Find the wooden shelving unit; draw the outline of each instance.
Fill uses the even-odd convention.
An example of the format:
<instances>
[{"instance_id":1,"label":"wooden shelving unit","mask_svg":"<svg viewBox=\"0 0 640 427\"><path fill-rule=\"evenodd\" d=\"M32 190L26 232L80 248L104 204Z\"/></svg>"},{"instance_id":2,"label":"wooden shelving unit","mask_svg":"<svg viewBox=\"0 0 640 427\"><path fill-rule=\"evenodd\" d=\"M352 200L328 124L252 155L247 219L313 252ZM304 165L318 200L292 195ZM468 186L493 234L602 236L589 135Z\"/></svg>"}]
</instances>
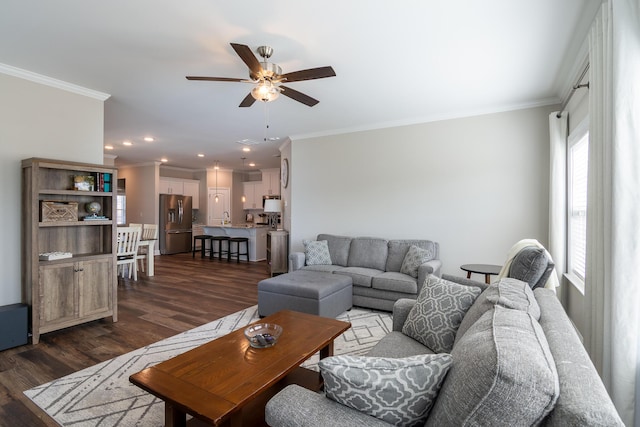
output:
<instances>
[{"instance_id":1,"label":"wooden shelving unit","mask_svg":"<svg viewBox=\"0 0 640 427\"><path fill-rule=\"evenodd\" d=\"M110 177L112 186L117 182L117 169L98 165L45 159L31 158L22 161L22 209L23 213L22 240L23 299L30 307L32 342L38 344L41 334L110 316L117 322L116 225L116 191L95 191L101 188L86 191L74 190L74 176ZM52 202L77 206L77 211L71 210L75 219L66 215L65 221L43 214L43 202ZM107 219L85 220L91 213L86 210L90 201L100 203L102 210L99 214ZM72 257L47 261L40 260L40 254L52 252L72 253ZM115 190L114 186L107 189Z\"/></svg>"}]
</instances>

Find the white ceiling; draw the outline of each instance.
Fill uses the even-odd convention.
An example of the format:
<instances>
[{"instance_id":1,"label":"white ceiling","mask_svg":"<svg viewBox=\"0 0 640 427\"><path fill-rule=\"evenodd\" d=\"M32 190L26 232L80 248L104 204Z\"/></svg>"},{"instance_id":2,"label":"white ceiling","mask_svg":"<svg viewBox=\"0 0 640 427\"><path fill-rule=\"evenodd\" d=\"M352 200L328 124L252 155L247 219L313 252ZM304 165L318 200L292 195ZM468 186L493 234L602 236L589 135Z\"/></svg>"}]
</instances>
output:
<instances>
[{"instance_id":1,"label":"white ceiling","mask_svg":"<svg viewBox=\"0 0 640 427\"><path fill-rule=\"evenodd\" d=\"M267 114L269 127L266 137L294 138L437 120L560 102L571 85L577 56L600 0L400 0L353 0L238 2L227 0L2 0L0 7L0 63L112 95L105 103L105 144L113 144L118 165L156 161L165 156L169 165L198 169L211 166L218 159L222 168L241 168L241 139L264 141ZM185 75L247 77L247 68L228 43L248 44L254 51L261 44L275 48L271 60L287 71L332 65L337 77L292 83L288 85L321 101L311 108L283 96L271 104L256 103L250 108L237 107L252 87L247 83L186 81ZM278 141L255 145L246 160L256 162L256 168L278 167ZM151 144L142 140L149 134L156 139ZM131 148L122 146L124 139L134 142Z\"/></svg>"}]
</instances>

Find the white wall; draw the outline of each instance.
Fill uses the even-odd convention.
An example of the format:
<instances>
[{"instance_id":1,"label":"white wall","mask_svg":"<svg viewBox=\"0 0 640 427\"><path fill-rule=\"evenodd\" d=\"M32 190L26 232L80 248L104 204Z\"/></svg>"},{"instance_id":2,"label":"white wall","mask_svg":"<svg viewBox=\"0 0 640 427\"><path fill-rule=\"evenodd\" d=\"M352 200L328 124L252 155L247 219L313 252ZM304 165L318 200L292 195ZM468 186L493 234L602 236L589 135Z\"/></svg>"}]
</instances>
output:
<instances>
[{"instance_id":1,"label":"white wall","mask_svg":"<svg viewBox=\"0 0 640 427\"><path fill-rule=\"evenodd\" d=\"M354 236L374 236L392 239L399 238L431 239L440 243L443 272L462 275L459 265L467 263L483 263L502 264L510 247L521 238L535 238L546 246L548 233L549 138L548 115L555 109L550 106L393 128L292 141L290 166L291 172L291 250L302 250L302 239L315 238L318 233L330 233Z\"/></svg>"},{"instance_id":2,"label":"white wall","mask_svg":"<svg viewBox=\"0 0 640 427\"><path fill-rule=\"evenodd\" d=\"M0 222L3 226L3 243L0 250L0 270L2 274L0 285L0 306L21 302L21 235L21 159L33 157L48 158L102 164L103 158L103 101L54 88L0 73L0 183L0 198L3 202L3 209L0 209Z\"/></svg>"},{"instance_id":3,"label":"white wall","mask_svg":"<svg viewBox=\"0 0 640 427\"><path fill-rule=\"evenodd\" d=\"M132 166L123 166L118 168L118 179L125 179L126 211L126 223L159 224L159 203L158 190L159 182L159 162L152 163L143 164Z\"/></svg>"}]
</instances>

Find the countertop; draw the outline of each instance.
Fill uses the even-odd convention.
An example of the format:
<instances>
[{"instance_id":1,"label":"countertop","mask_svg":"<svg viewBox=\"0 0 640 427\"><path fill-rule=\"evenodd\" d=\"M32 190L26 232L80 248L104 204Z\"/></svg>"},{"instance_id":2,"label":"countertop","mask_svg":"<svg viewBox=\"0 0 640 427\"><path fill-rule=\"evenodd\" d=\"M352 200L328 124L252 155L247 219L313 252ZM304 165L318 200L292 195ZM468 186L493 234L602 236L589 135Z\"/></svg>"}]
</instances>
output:
<instances>
[{"instance_id":1,"label":"countertop","mask_svg":"<svg viewBox=\"0 0 640 427\"><path fill-rule=\"evenodd\" d=\"M247 223L245 224L214 224L204 225L205 227L209 227L230 228L243 229L252 228L265 228L269 226L267 225L256 225L251 223Z\"/></svg>"}]
</instances>

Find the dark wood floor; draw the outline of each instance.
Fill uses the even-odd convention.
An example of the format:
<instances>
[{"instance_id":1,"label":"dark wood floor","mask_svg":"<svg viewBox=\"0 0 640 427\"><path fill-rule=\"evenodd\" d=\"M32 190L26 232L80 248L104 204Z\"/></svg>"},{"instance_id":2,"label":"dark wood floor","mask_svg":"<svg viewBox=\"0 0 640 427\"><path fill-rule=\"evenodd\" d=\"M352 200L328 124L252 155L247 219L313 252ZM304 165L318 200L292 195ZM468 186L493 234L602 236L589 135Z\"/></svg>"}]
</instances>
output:
<instances>
[{"instance_id":1,"label":"dark wood floor","mask_svg":"<svg viewBox=\"0 0 640 427\"><path fill-rule=\"evenodd\" d=\"M230 314L257 303L257 283L268 275L266 262L242 263L203 259L197 254L194 260L189 253L155 257L155 277L148 277L142 272L138 281L119 279L118 301L119 319L117 323L105 319L42 335L39 344L22 346L0 352L0 426L58 426L55 422L23 395L23 391L149 344Z\"/></svg>"}]
</instances>

